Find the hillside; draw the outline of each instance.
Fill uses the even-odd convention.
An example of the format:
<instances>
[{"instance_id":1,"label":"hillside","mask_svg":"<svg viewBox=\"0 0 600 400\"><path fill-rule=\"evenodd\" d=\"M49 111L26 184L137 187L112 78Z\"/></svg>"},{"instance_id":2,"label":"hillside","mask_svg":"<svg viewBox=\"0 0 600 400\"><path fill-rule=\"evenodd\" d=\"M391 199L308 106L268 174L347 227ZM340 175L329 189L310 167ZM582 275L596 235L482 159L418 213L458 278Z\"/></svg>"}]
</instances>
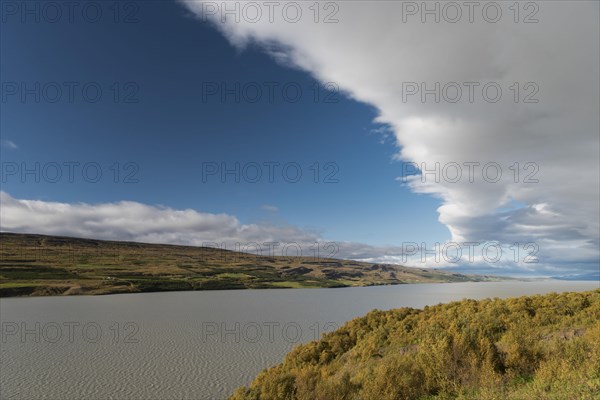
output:
<instances>
[{"instance_id":1,"label":"hillside","mask_svg":"<svg viewBox=\"0 0 600 400\"><path fill-rule=\"evenodd\" d=\"M429 269L418 269L392 265L375 264L344 260L307 257L268 257L204 247L200 247L109 241L26 234L0 233L0 296L99 294L183 290L271 288L336 287L436 282L454 282L500 280L496 277L458 274Z\"/></svg>"},{"instance_id":2,"label":"hillside","mask_svg":"<svg viewBox=\"0 0 600 400\"><path fill-rule=\"evenodd\" d=\"M373 311L363 317L352 320L336 331L324 335L321 340L299 346L287 355L283 363L261 373L249 388L240 388L230 400L312 400L470 399L477 400L600 399L600 289L591 292L556 294L499 300L468 300L419 309L404 308L388 311Z\"/></svg>"}]
</instances>

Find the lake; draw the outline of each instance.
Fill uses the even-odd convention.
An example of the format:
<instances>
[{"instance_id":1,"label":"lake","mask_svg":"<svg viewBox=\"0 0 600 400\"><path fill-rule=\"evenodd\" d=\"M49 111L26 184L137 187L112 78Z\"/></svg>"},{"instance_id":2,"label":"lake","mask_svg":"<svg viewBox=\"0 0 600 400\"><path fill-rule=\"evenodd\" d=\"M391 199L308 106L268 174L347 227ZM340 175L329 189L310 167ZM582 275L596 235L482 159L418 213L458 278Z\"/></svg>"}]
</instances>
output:
<instances>
[{"instance_id":1,"label":"lake","mask_svg":"<svg viewBox=\"0 0 600 400\"><path fill-rule=\"evenodd\" d=\"M506 297L553 292L591 290L600 287L598 282L549 281L423 284L333 289L286 289L148 293L99 296L12 298L0 299L1 343L0 383L2 398L55 399L224 399L238 386L247 384L263 369L280 362L288 351L297 344L317 339L322 332L332 330L348 320L362 315L375 308L421 307L466 298Z\"/></svg>"}]
</instances>

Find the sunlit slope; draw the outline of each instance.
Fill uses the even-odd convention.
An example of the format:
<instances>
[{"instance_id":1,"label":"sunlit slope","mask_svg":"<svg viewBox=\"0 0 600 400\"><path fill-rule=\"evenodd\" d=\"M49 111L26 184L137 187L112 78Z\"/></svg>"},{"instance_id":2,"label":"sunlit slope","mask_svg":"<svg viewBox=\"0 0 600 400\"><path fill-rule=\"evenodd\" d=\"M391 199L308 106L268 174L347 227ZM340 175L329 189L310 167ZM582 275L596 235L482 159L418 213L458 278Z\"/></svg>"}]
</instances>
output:
<instances>
[{"instance_id":1,"label":"sunlit slope","mask_svg":"<svg viewBox=\"0 0 600 400\"><path fill-rule=\"evenodd\" d=\"M516 400L553 399L600 399L600 290L590 292L572 293L478 301L467 300L425 308L421 310L405 308L388 311L373 311L363 317L352 320L336 331L325 335L321 340L297 347L287 355L283 363L264 372L248 388L240 388L231 399L283 399L362 400L421 399L512 399Z\"/></svg>"},{"instance_id":2,"label":"sunlit slope","mask_svg":"<svg viewBox=\"0 0 600 400\"><path fill-rule=\"evenodd\" d=\"M441 271L409 268L400 266L357 262L345 260L310 257L268 257L204 247L199 247L107 241L40 235L0 233L0 296L92 294L187 290L270 288L335 287L431 282L453 282L499 280L489 276L466 275Z\"/></svg>"}]
</instances>

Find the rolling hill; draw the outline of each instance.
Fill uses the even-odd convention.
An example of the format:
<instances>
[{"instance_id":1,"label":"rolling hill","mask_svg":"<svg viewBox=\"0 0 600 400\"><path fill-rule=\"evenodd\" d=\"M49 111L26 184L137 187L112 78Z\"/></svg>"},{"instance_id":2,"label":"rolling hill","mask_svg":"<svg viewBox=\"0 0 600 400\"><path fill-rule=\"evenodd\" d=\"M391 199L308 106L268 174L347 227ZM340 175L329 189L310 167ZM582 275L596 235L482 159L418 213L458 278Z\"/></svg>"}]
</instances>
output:
<instances>
[{"instance_id":1,"label":"rolling hill","mask_svg":"<svg viewBox=\"0 0 600 400\"><path fill-rule=\"evenodd\" d=\"M416 269L396 265L367 263L347 260L307 257L261 256L206 247L202 247L110 241L30 234L0 233L0 296L28 296L126 293L160 291L228 289L339 287L438 282L456 282L501 280L497 277L460 274L431 269Z\"/></svg>"}]
</instances>

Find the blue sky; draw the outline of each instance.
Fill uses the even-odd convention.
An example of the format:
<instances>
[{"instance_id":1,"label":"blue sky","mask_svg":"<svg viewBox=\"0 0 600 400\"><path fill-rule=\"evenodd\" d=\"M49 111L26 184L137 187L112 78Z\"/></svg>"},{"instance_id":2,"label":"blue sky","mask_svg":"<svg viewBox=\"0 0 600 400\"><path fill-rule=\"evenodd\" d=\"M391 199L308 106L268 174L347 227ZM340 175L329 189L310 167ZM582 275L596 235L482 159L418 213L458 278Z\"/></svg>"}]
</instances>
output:
<instances>
[{"instance_id":1,"label":"blue sky","mask_svg":"<svg viewBox=\"0 0 600 400\"><path fill-rule=\"evenodd\" d=\"M97 203L126 200L235 215L243 222L288 223L320 231L331 240L357 241L375 245L393 245L403 241L445 240L449 231L437 221L438 199L414 194L394 179L402 174L402 164L392 159L397 150L391 137L386 138L379 130L385 126L373 123L376 113L371 106L351 100L338 91L329 91L305 72L279 64L257 47L240 51L231 46L222 35L206 23L190 18L185 9L175 2L154 2L143 5L135 15L139 23L113 23L107 20L96 24L82 22L23 24L11 15L2 27L2 81L43 85L58 82L64 91L60 101L49 103L43 93L39 104L31 94L22 101L18 95L7 95L2 104L2 137L17 144L18 150L2 146L2 161L23 163L34 169L34 163L97 162L103 167L103 179L91 184L80 177L70 184L65 176L54 184L42 178L38 184L30 174L23 183L18 175L6 177L2 189L15 197L48 201ZM286 181L276 166L274 183L268 182L265 174L259 183L236 182L230 174L225 181L211 175L202 183L202 164L215 162L232 168L256 161L267 174L265 162L298 163L302 169L302 178L297 184ZM214 82L221 88L258 83L263 95L255 104L228 94L224 103L218 95L201 95ZM79 89L91 81L102 87L102 98L96 103L87 102ZM132 173L139 183L113 183L114 171L108 168L118 162L123 174ZM134 103L113 102L113 83L136 85L121 89L124 100L138 100ZM70 103L64 82L78 82ZM266 82L277 83L271 103ZM138 164L139 172L123 169L127 161ZM299 101L292 103L297 85L303 89ZM279 212L265 211L262 205L276 206ZM282 86L289 85L289 98L284 97ZM315 184L315 162L321 172ZM338 183L323 182L328 175ZM316 89L321 99L315 102Z\"/></svg>"},{"instance_id":2,"label":"blue sky","mask_svg":"<svg viewBox=\"0 0 600 400\"><path fill-rule=\"evenodd\" d=\"M222 18L218 12L206 14L206 5L220 4L196 0L136 2L77 2L72 19L65 3L58 3L61 18L53 23L56 10L44 2L3 2L0 11L1 78L0 121L2 169L2 230L170 243L201 244L207 241L275 241L290 242L335 241L341 245L337 256L382 262L403 262L403 243L419 243L431 250L436 243L497 243L507 252L498 263L479 258L458 264L417 262L409 265L457 268L462 271L550 276L598 276L600 266L599 99L598 2L545 2L532 24L514 16L505 2L504 19L493 23L476 13L474 21L451 22L403 15L402 2L338 2L334 22L324 23L330 9L320 11L317 23L307 2L302 19L294 23L275 12L275 21ZM500 165L504 173L499 181L454 182L414 178L402 183L403 165L462 165L473 162ZM474 101L406 95L406 88L463 87L469 82L478 85ZM511 260L509 247L536 245L535 264ZM505 90L500 102L490 102L478 89L491 84ZM233 168L240 164L240 182L232 174L202 176L210 168ZM282 173L284 164L302 172L297 183ZM22 172L40 165L40 179ZM258 164L262 176L257 183L250 181ZM67 163L76 163L71 183ZM520 180L513 179L513 165L518 165ZM268 180L269 164L274 165L273 182ZM63 175L52 183L57 165ZM534 169L535 183L524 179ZM95 183L96 167L103 173Z\"/></svg>"}]
</instances>

